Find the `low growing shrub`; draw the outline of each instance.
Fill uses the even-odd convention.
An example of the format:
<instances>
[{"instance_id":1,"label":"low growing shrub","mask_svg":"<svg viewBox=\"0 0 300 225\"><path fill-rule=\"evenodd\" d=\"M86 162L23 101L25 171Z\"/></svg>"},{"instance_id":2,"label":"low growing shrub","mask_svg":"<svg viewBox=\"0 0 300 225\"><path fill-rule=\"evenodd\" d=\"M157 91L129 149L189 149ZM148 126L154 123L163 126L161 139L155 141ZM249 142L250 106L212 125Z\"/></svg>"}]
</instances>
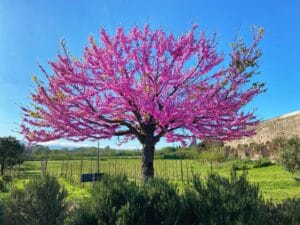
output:
<instances>
[{"instance_id":1,"label":"low growing shrub","mask_svg":"<svg viewBox=\"0 0 300 225\"><path fill-rule=\"evenodd\" d=\"M13 179L11 175L3 175L2 177L3 181L7 183L12 181Z\"/></svg>"},{"instance_id":2,"label":"low growing shrub","mask_svg":"<svg viewBox=\"0 0 300 225\"><path fill-rule=\"evenodd\" d=\"M13 189L11 195L9 199L5 204L5 225L63 225L67 207L65 200L67 193L65 189L61 187L56 179L47 175L37 180L32 180L27 183L22 190L18 189Z\"/></svg>"},{"instance_id":3,"label":"low growing shrub","mask_svg":"<svg viewBox=\"0 0 300 225\"><path fill-rule=\"evenodd\" d=\"M194 177L191 186L185 188L183 192L179 192L176 185L170 183L165 180L157 179L151 179L145 184L140 186L130 181L125 176L110 177L106 177L92 189L91 197L80 204L72 212L66 222L66 225L131 225L135 224L140 225L249 225L299 225L299 221L300 199L289 200L277 205L270 202L265 202L262 197L258 186L248 183L246 171L240 176L233 170L230 178L225 178L215 174L210 174L206 180Z\"/></svg>"},{"instance_id":4,"label":"low growing shrub","mask_svg":"<svg viewBox=\"0 0 300 225\"><path fill-rule=\"evenodd\" d=\"M141 190L145 197L145 224L149 225L154 224L168 225L172 225L181 224L179 223L181 208L181 203L179 194L176 186L169 183L165 180L161 179L150 179L146 184L141 187Z\"/></svg>"},{"instance_id":5,"label":"low growing shrub","mask_svg":"<svg viewBox=\"0 0 300 225\"><path fill-rule=\"evenodd\" d=\"M239 224L248 225L254 225L266 224L266 219L261 211L263 200L258 187L249 183L246 178L246 172L241 176L237 176L236 172L233 170L230 179L224 178L214 174L209 175L206 184L197 177L194 177L193 182L193 188L186 190L183 197L183 208L181 224L218 225L241 225Z\"/></svg>"},{"instance_id":6,"label":"low growing shrub","mask_svg":"<svg viewBox=\"0 0 300 225\"><path fill-rule=\"evenodd\" d=\"M91 195L91 199L88 200L88 203L81 203L71 214L67 221L67 224L71 225L133 225L131 224L146 225L158 224L165 225L174 225L178 224L181 209L180 205L181 201L176 186L173 185L164 180L158 179L149 180L145 185L139 186L132 182L123 176L109 177L107 176L93 188Z\"/></svg>"},{"instance_id":7,"label":"low growing shrub","mask_svg":"<svg viewBox=\"0 0 300 225\"><path fill-rule=\"evenodd\" d=\"M279 215L279 219L282 225L286 224L295 225L300 225L300 198L297 199L295 198L291 199L288 199L286 200L282 203L277 206L278 213Z\"/></svg>"},{"instance_id":8,"label":"low growing shrub","mask_svg":"<svg viewBox=\"0 0 300 225\"><path fill-rule=\"evenodd\" d=\"M254 161L253 169L254 168L260 168L270 166L275 164L273 162L267 158L261 158L258 160Z\"/></svg>"}]
</instances>

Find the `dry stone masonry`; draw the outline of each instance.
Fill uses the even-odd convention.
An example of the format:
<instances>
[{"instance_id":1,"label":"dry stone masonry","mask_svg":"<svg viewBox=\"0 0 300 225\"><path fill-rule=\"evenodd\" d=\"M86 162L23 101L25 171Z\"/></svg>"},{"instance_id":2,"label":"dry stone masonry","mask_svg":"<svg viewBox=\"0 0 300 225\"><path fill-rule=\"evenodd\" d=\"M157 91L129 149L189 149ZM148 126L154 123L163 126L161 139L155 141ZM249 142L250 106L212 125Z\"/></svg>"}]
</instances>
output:
<instances>
[{"instance_id":1,"label":"dry stone masonry","mask_svg":"<svg viewBox=\"0 0 300 225\"><path fill-rule=\"evenodd\" d=\"M261 144L266 144L276 138L280 138L281 137L285 138L300 137L300 110L295 112L289 113L272 119L263 121L259 124L257 126L256 130L256 134L251 137L244 138L234 141L226 142L225 145L231 147L231 154L242 158L247 157L254 158L265 157L274 158L276 154L272 150L265 147L257 151L253 151L251 146L256 146L252 143Z\"/></svg>"}]
</instances>

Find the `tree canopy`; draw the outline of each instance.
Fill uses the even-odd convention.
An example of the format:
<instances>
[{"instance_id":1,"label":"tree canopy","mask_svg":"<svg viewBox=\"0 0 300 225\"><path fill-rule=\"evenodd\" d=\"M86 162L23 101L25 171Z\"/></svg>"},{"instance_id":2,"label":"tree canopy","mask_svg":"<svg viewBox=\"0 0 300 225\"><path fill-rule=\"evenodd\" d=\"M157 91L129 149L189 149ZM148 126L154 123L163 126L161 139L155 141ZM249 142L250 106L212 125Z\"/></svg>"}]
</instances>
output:
<instances>
[{"instance_id":1,"label":"tree canopy","mask_svg":"<svg viewBox=\"0 0 300 225\"><path fill-rule=\"evenodd\" d=\"M115 35L111 36L102 28L100 32L100 44L91 36L89 40L89 45L84 48L83 56L79 59L72 57L63 45L64 54L59 54L56 60L48 62L52 69L51 75L40 65L41 70L47 76L47 84L33 77L37 84L37 90L31 95L34 107L22 107L25 116L20 130L29 142L42 142L60 138L64 138L76 141L82 141L88 139L94 140L116 136L121 137L121 143L137 138L144 147L149 149L144 152L154 151L155 144L164 136L168 142L180 141L184 145L197 139L231 140L254 134L254 130L244 128L258 123L254 113L241 111L242 107L264 90L263 83L253 82L251 78L257 72L258 62L261 52L257 47L258 43L263 35L262 29L254 30L253 41L249 46L239 39L234 42L229 57L225 61L225 54L217 52L215 36L210 37L204 32L197 32L197 26L178 37L172 34L168 34L162 29L153 30L147 25L142 29L135 27L127 34L122 27L118 28Z\"/></svg>"},{"instance_id":2,"label":"tree canopy","mask_svg":"<svg viewBox=\"0 0 300 225\"><path fill-rule=\"evenodd\" d=\"M23 154L25 149L24 145L22 144L14 137L8 136L10 137L0 137L0 157L1 171L1 175L3 175L5 169L7 165L8 165L12 166L16 164L21 163Z\"/></svg>"}]
</instances>

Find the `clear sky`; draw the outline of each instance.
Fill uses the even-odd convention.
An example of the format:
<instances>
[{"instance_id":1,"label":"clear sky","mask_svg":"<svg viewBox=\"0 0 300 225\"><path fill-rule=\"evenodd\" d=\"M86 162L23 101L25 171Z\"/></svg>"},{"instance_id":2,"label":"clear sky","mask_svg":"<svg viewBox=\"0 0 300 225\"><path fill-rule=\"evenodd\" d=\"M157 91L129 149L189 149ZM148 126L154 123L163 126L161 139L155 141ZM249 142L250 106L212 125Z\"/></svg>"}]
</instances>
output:
<instances>
[{"instance_id":1,"label":"clear sky","mask_svg":"<svg viewBox=\"0 0 300 225\"><path fill-rule=\"evenodd\" d=\"M21 120L19 105L26 105L29 101L29 92L32 88L31 74L41 77L37 64L47 65L48 60L54 59L59 50L59 42L62 38L66 40L68 48L75 57L80 55L90 33L96 36L100 27L105 27L111 34L117 26L123 26L128 30L134 25L142 26L148 22L153 28L162 27L168 32L179 34L188 30L196 22L200 27L210 33L217 33L220 50L227 51L229 44L238 33L242 36L249 37L250 31L249 27L253 25L264 26L266 35L260 45L263 52L260 69L261 73L260 79L266 81L268 92L255 99L249 108L256 108L256 113L262 120L300 109L300 0L254 0L248 1L234 0L196 0L192 1L184 0L180 1L170 0L145 1L139 0L110 0L105 1L55 0L50 1L34 0L0 0L0 136L14 135L21 139L23 138L14 132ZM102 141L102 145L116 146L116 140ZM125 148L135 148L140 147L135 141L123 146ZM69 146L73 145L63 140L57 143ZM159 147L166 145L163 141L159 143Z\"/></svg>"}]
</instances>

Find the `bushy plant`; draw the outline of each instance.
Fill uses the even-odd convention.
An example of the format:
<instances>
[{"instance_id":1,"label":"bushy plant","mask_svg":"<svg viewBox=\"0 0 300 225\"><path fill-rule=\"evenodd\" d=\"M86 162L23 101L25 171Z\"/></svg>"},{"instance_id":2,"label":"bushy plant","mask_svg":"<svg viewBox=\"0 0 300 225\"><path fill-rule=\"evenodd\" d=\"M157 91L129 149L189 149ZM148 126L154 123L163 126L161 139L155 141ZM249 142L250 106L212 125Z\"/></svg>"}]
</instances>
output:
<instances>
[{"instance_id":1,"label":"bushy plant","mask_svg":"<svg viewBox=\"0 0 300 225\"><path fill-rule=\"evenodd\" d=\"M282 166L287 170L293 174L298 175L300 175L300 138L291 138L293 139L289 139L284 147L281 152L279 157L279 161Z\"/></svg>"},{"instance_id":2,"label":"bushy plant","mask_svg":"<svg viewBox=\"0 0 300 225\"><path fill-rule=\"evenodd\" d=\"M258 186L248 183L245 172L240 176L233 170L229 179L220 176L216 174L210 174L206 180L203 180L198 177L194 177L191 186L185 188L182 193L178 192L176 185L170 183L165 180L157 179L150 179L145 184L140 186L130 181L125 176L110 177L106 177L93 188L91 197L80 204L73 211L66 222L67 225L130 225L134 224L141 225L174 225L178 224L183 225L281 225L289 224L294 225L298 225L299 217L299 199L290 200L278 205L264 201L259 190Z\"/></svg>"},{"instance_id":3,"label":"bushy plant","mask_svg":"<svg viewBox=\"0 0 300 225\"><path fill-rule=\"evenodd\" d=\"M77 206L71 211L65 221L65 224L68 225L96 225L98 224L98 220L93 207L91 199L85 199Z\"/></svg>"},{"instance_id":4,"label":"bushy plant","mask_svg":"<svg viewBox=\"0 0 300 225\"><path fill-rule=\"evenodd\" d=\"M288 199L286 200L282 203L277 206L278 213L279 215L279 219L281 223L281 224L300 225L300 198L297 199L295 198L291 199Z\"/></svg>"},{"instance_id":5,"label":"bushy plant","mask_svg":"<svg viewBox=\"0 0 300 225\"><path fill-rule=\"evenodd\" d=\"M260 168L270 166L275 164L270 160L267 158L261 158L259 159L255 161L254 160L253 168Z\"/></svg>"},{"instance_id":6,"label":"bushy plant","mask_svg":"<svg viewBox=\"0 0 300 225\"><path fill-rule=\"evenodd\" d=\"M251 166L252 162L249 158L245 158L247 159L240 159L235 161L232 165L232 169L236 171L241 170L246 170L251 169L252 165Z\"/></svg>"},{"instance_id":7,"label":"bushy plant","mask_svg":"<svg viewBox=\"0 0 300 225\"><path fill-rule=\"evenodd\" d=\"M257 186L251 184L247 181L245 172L242 176L237 176L236 172L233 169L230 180L215 174L210 174L205 185L198 177L194 177L193 182L193 189L187 189L183 197L183 210L182 224L221 225L237 225L244 224L242 225L264 224L265 220L264 216L261 212L261 209L263 200Z\"/></svg>"},{"instance_id":8,"label":"bushy plant","mask_svg":"<svg viewBox=\"0 0 300 225\"><path fill-rule=\"evenodd\" d=\"M3 181L7 183L12 181L13 179L11 175L3 175L2 177Z\"/></svg>"},{"instance_id":9,"label":"bushy plant","mask_svg":"<svg viewBox=\"0 0 300 225\"><path fill-rule=\"evenodd\" d=\"M141 187L141 191L145 196L146 201L145 208L145 224L149 225L153 224L170 225L174 225L179 224L179 217L181 208L180 196L178 195L178 191L175 185L172 185L165 180L159 179L152 179L147 181L147 183Z\"/></svg>"},{"instance_id":10,"label":"bushy plant","mask_svg":"<svg viewBox=\"0 0 300 225\"><path fill-rule=\"evenodd\" d=\"M65 201L67 194L66 190L62 188L56 179L47 175L39 179L30 181L26 184L22 190L17 189L13 189L11 195L9 199L6 203L5 210L5 224L8 225L53 225L62 225L65 217L67 205Z\"/></svg>"},{"instance_id":11,"label":"bushy plant","mask_svg":"<svg viewBox=\"0 0 300 225\"><path fill-rule=\"evenodd\" d=\"M247 158L245 159L236 160L232 165L233 170L237 171L240 170L248 170L254 168L258 168L270 166L275 164L270 160L267 158L261 158L257 160L252 160L248 158Z\"/></svg>"},{"instance_id":12,"label":"bushy plant","mask_svg":"<svg viewBox=\"0 0 300 225\"><path fill-rule=\"evenodd\" d=\"M102 181L97 184L93 189L91 193L91 198L87 203L83 203L71 213L66 224L79 225L130 225L134 224L145 225L159 224L166 225L173 225L178 224L181 209L180 204L180 198L176 187L166 181L158 179L149 179L144 186L139 186L134 183L129 181L126 177L122 176L111 177L105 176Z\"/></svg>"}]
</instances>

